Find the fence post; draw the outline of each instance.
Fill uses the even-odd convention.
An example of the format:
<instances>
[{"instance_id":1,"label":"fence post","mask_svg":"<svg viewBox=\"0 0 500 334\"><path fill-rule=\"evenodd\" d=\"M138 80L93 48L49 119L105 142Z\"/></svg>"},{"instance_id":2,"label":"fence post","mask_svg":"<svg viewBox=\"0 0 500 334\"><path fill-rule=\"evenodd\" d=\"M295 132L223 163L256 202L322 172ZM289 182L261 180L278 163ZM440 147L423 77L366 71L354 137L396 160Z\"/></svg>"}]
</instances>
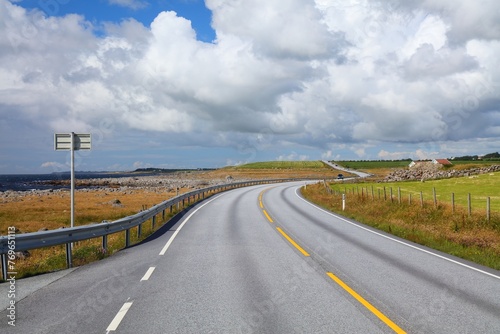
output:
<instances>
[{"instance_id":1,"label":"fence post","mask_svg":"<svg viewBox=\"0 0 500 334\"><path fill-rule=\"evenodd\" d=\"M372 200L374 200L374 191L373 186L372 184L371 189Z\"/></svg>"},{"instance_id":2,"label":"fence post","mask_svg":"<svg viewBox=\"0 0 500 334\"><path fill-rule=\"evenodd\" d=\"M436 190L434 186L433 189L433 199L435 208L437 208L437 201Z\"/></svg>"},{"instance_id":3,"label":"fence post","mask_svg":"<svg viewBox=\"0 0 500 334\"><path fill-rule=\"evenodd\" d=\"M393 201L393 190L391 186L390 188L390 196L391 204Z\"/></svg>"},{"instance_id":4,"label":"fence post","mask_svg":"<svg viewBox=\"0 0 500 334\"><path fill-rule=\"evenodd\" d=\"M385 185L383 189L384 195L384 201L388 200L387 199L386 188Z\"/></svg>"},{"instance_id":5,"label":"fence post","mask_svg":"<svg viewBox=\"0 0 500 334\"><path fill-rule=\"evenodd\" d=\"M455 202L454 193L452 193L451 196L452 212L453 214L455 211Z\"/></svg>"},{"instance_id":6,"label":"fence post","mask_svg":"<svg viewBox=\"0 0 500 334\"><path fill-rule=\"evenodd\" d=\"M398 203L401 204L401 191L399 186L398 189Z\"/></svg>"},{"instance_id":7,"label":"fence post","mask_svg":"<svg viewBox=\"0 0 500 334\"><path fill-rule=\"evenodd\" d=\"M467 197L468 201L468 215L470 218L471 214L471 195L469 192Z\"/></svg>"},{"instance_id":8,"label":"fence post","mask_svg":"<svg viewBox=\"0 0 500 334\"><path fill-rule=\"evenodd\" d=\"M423 194L421 190L420 195L420 199L422 209L424 207Z\"/></svg>"},{"instance_id":9,"label":"fence post","mask_svg":"<svg viewBox=\"0 0 500 334\"><path fill-rule=\"evenodd\" d=\"M489 224L490 220L490 197L487 197L487 221Z\"/></svg>"},{"instance_id":10,"label":"fence post","mask_svg":"<svg viewBox=\"0 0 500 334\"><path fill-rule=\"evenodd\" d=\"M409 199L408 199L409 201L409 205L411 205L412 201L412 195L413 194L409 193Z\"/></svg>"}]
</instances>

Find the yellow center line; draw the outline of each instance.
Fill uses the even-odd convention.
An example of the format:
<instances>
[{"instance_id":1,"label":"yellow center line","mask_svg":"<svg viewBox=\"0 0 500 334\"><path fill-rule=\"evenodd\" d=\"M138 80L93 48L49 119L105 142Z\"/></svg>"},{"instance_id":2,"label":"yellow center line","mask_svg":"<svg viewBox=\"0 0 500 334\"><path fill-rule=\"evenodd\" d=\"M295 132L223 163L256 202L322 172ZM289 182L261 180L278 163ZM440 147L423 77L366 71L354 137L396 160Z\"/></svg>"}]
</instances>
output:
<instances>
[{"instance_id":1,"label":"yellow center line","mask_svg":"<svg viewBox=\"0 0 500 334\"><path fill-rule=\"evenodd\" d=\"M279 227L277 227L277 229L292 245L301 252L304 256L309 257L310 255L291 238Z\"/></svg>"},{"instance_id":2,"label":"yellow center line","mask_svg":"<svg viewBox=\"0 0 500 334\"><path fill-rule=\"evenodd\" d=\"M338 284L364 306L388 326L397 333L402 334L406 332L398 326L392 321L372 305L346 284L331 272L327 272L327 275L334 281Z\"/></svg>"},{"instance_id":3,"label":"yellow center line","mask_svg":"<svg viewBox=\"0 0 500 334\"><path fill-rule=\"evenodd\" d=\"M263 212L271 224L272 222L273 224L273 221L269 215L266 210L263 210Z\"/></svg>"}]
</instances>

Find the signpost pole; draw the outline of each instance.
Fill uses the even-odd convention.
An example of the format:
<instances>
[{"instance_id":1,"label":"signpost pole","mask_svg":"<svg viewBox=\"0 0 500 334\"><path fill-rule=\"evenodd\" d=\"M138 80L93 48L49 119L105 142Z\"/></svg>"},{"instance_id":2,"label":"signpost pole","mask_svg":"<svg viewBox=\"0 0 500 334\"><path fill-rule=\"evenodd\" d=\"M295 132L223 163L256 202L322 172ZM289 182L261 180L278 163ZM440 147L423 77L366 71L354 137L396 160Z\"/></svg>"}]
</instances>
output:
<instances>
[{"instance_id":1,"label":"signpost pole","mask_svg":"<svg viewBox=\"0 0 500 334\"><path fill-rule=\"evenodd\" d=\"M73 132L69 133L58 133L54 134L54 146L55 150L70 150L71 180L71 195L70 193L71 201L71 228L74 227L75 205L74 201L75 187L74 155L74 151L83 149L86 150L91 150L91 134L76 134ZM67 260L67 264L68 268L72 268L72 248L73 244L71 242L66 245Z\"/></svg>"},{"instance_id":2,"label":"signpost pole","mask_svg":"<svg viewBox=\"0 0 500 334\"><path fill-rule=\"evenodd\" d=\"M74 162L75 139L75 135L74 132L71 132L71 228L75 227L74 226L74 201L75 183Z\"/></svg>"}]
</instances>

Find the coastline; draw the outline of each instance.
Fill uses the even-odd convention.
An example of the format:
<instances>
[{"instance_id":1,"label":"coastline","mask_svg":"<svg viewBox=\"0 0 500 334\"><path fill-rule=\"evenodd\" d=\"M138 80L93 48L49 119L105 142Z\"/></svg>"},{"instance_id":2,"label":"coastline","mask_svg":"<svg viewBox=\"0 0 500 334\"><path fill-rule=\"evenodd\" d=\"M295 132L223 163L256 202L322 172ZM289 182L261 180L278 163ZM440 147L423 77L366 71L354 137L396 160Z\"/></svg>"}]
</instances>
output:
<instances>
[{"instance_id":1,"label":"coastline","mask_svg":"<svg viewBox=\"0 0 500 334\"><path fill-rule=\"evenodd\" d=\"M95 178L75 180L75 193L85 193L98 191L106 193L126 194L138 190L146 190L158 193L176 193L177 190L190 189L198 189L228 182L224 179L216 179L204 177L203 173L189 172L175 172L175 173L140 176L135 175L120 177L113 177ZM36 182L48 188L44 189L16 190L10 190L0 191L0 203L6 203L19 201L28 196L45 196L69 193L70 189L70 180L51 180Z\"/></svg>"}]
</instances>

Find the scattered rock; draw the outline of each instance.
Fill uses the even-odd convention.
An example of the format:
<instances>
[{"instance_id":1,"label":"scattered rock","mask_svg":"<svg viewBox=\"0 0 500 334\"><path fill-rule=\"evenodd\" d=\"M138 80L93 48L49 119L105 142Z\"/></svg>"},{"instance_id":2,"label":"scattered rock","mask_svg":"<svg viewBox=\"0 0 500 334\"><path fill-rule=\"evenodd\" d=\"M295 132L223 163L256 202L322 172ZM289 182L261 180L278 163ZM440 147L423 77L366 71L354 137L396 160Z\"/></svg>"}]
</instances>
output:
<instances>
[{"instance_id":1,"label":"scattered rock","mask_svg":"<svg viewBox=\"0 0 500 334\"><path fill-rule=\"evenodd\" d=\"M124 207L124 206L119 199L115 199L109 203L114 207Z\"/></svg>"},{"instance_id":2,"label":"scattered rock","mask_svg":"<svg viewBox=\"0 0 500 334\"><path fill-rule=\"evenodd\" d=\"M16 259L24 260L25 259L29 257L30 257L31 253L30 255L29 251L25 250L26 251L16 252L15 251L15 255Z\"/></svg>"},{"instance_id":3,"label":"scattered rock","mask_svg":"<svg viewBox=\"0 0 500 334\"><path fill-rule=\"evenodd\" d=\"M421 182L425 182L425 180L438 179L456 177L470 177L474 175L496 172L500 171L500 165L495 165L478 168L472 168L468 170L457 170L453 169L449 170L444 170L431 163L427 164L421 164L409 169L399 169L392 172L387 176L385 177L384 182L393 182L411 180L420 180Z\"/></svg>"}]
</instances>

